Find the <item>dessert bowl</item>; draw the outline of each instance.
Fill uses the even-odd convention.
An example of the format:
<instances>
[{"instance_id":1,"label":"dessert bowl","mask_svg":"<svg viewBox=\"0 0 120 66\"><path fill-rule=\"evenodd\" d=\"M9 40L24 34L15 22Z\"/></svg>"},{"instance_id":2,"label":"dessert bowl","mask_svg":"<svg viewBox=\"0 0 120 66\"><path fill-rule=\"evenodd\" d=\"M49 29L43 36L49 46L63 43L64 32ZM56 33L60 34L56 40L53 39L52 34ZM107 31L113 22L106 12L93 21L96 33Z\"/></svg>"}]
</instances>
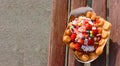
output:
<instances>
[{"instance_id":1,"label":"dessert bowl","mask_svg":"<svg viewBox=\"0 0 120 66\"><path fill-rule=\"evenodd\" d=\"M80 62L84 63L88 63L93 61L99 57L102 53L106 43L110 35L110 29L112 25L107 21L101 17L96 15L96 14L92 8L88 7L80 7L82 8L78 8L72 11L71 12L69 17L69 21L65 30L63 37L63 42L69 46L69 48L73 50L74 51L74 55L76 59Z\"/></svg>"}]
</instances>

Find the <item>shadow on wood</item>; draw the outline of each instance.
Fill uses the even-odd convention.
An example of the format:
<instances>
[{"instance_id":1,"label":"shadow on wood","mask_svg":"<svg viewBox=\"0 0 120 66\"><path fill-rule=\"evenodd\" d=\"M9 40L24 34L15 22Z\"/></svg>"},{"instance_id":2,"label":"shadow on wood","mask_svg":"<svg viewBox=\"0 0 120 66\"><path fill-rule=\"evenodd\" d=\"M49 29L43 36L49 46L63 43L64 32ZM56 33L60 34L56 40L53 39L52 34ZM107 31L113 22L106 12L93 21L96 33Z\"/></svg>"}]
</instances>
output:
<instances>
[{"instance_id":1,"label":"shadow on wood","mask_svg":"<svg viewBox=\"0 0 120 66\"><path fill-rule=\"evenodd\" d=\"M116 61L117 63L120 63L120 59L117 58L118 55L118 52L120 50L120 45L117 42L114 42L112 40L110 40L110 47L109 50L110 50L110 53L109 54L110 54L110 59L111 60L110 63L109 63L110 65L109 66L120 66L120 65L116 65ZM112 51L112 52L111 52ZM118 59L118 60L117 59ZM117 60L117 61L116 60Z\"/></svg>"}]
</instances>

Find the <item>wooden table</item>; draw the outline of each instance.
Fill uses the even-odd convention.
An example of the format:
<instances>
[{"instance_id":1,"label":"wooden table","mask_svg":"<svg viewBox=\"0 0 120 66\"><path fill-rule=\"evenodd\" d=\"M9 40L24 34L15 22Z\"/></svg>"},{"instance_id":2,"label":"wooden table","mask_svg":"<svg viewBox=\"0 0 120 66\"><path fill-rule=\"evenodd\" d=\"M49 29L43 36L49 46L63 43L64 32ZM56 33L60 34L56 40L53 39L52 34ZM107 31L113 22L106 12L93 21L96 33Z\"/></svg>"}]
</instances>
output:
<instances>
[{"instance_id":1,"label":"wooden table","mask_svg":"<svg viewBox=\"0 0 120 66\"><path fill-rule=\"evenodd\" d=\"M112 28L110 37L110 41L109 41L104 49L104 51L102 55L96 60L89 64L86 65L89 66L120 66L120 36L120 19L119 15L120 16L119 12L120 10L120 0L52 0L52 10L51 23L50 23L51 25L50 30L51 28L50 38L49 49L48 62L48 66L84 66L87 64L80 63L77 61L75 59L71 50L63 43L62 39L64 30L65 30L68 18L70 11L76 8L84 6L89 6L93 8L97 14L106 19L110 22L112 23ZM90 2L92 3L89 3Z\"/></svg>"}]
</instances>

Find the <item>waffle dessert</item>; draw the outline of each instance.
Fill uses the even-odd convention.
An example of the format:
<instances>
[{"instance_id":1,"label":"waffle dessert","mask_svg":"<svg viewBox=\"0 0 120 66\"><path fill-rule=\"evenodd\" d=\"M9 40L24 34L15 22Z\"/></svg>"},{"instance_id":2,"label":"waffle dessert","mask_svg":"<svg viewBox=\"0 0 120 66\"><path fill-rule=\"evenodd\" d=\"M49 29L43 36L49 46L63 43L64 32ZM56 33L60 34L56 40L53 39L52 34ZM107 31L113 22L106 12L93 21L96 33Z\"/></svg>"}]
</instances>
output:
<instances>
[{"instance_id":1,"label":"waffle dessert","mask_svg":"<svg viewBox=\"0 0 120 66\"><path fill-rule=\"evenodd\" d=\"M93 10L92 8L86 7L81 7L83 8L79 8L71 12L70 18L69 19L69 23L68 23L63 36L63 42L69 46L69 48L73 50L75 55L77 58L78 59L83 62L87 62L93 60L98 57L98 56L102 54L103 50L104 47L110 35L110 33L111 23L110 23L101 17L96 15L96 14Z\"/></svg>"}]
</instances>

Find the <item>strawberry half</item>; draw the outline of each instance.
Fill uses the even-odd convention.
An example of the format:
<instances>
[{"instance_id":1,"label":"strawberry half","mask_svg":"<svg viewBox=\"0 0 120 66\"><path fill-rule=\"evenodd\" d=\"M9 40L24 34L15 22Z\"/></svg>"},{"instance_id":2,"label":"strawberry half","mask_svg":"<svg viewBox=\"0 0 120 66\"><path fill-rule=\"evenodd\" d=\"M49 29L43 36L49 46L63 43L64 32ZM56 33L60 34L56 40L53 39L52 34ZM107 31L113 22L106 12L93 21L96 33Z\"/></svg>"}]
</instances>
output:
<instances>
[{"instance_id":1,"label":"strawberry half","mask_svg":"<svg viewBox=\"0 0 120 66\"><path fill-rule=\"evenodd\" d=\"M72 34L71 35L71 40L74 41L76 37L76 34L74 33Z\"/></svg>"},{"instance_id":2,"label":"strawberry half","mask_svg":"<svg viewBox=\"0 0 120 66\"><path fill-rule=\"evenodd\" d=\"M98 32L98 30L92 30L93 35L94 35L95 37Z\"/></svg>"},{"instance_id":3,"label":"strawberry half","mask_svg":"<svg viewBox=\"0 0 120 66\"><path fill-rule=\"evenodd\" d=\"M78 43L81 45L84 44L84 40L80 39L78 39Z\"/></svg>"},{"instance_id":4,"label":"strawberry half","mask_svg":"<svg viewBox=\"0 0 120 66\"><path fill-rule=\"evenodd\" d=\"M92 25L88 23L86 24L85 25L87 30L91 30L92 29Z\"/></svg>"},{"instance_id":5,"label":"strawberry half","mask_svg":"<svg viewBox=\"0 0 120 66\"><path fill-rule=\"evenodd\" d=\"M76 43L74 46L76 50L79 50L80 48L80 44Z\"/></svg>"},{"instance_id":6,"label":"strawberry half","mask_svg":"<svg viewBox=\"0 0 120 66\"><path fill-rule=\"evenodd\" d=\"M93 46L94 44L94 39L92 38L91 37L88 41L88 45Z\"/></svg>"}]
</instances>

